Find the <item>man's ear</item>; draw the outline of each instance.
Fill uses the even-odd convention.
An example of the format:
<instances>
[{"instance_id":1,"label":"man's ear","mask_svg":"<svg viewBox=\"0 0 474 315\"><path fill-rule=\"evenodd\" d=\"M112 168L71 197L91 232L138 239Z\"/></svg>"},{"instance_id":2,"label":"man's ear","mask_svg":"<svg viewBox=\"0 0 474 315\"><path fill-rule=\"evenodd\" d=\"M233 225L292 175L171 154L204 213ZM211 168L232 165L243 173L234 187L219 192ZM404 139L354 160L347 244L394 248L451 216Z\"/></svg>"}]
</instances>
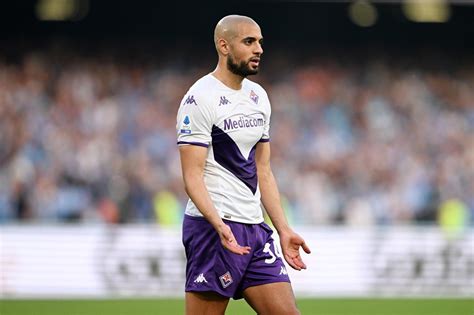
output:
<instances>
[{"instance_id":1,"label":"man's ear","mask_svg":"<svg viewBox=\"0 0 474 315\"><path fill-rule=\"evenodd\" d=\"M220 38L217 42L217 48L222 55L226 56L229 52L229 43L224 39Z\"/></svg>"}]
</instances>

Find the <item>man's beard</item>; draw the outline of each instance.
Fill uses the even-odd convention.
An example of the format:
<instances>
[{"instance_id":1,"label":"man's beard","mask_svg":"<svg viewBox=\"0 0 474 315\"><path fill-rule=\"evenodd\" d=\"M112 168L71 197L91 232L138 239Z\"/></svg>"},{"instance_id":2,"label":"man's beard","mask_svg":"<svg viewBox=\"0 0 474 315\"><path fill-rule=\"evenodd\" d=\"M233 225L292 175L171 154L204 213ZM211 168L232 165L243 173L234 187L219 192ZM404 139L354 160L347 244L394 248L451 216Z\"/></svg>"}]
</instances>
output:
<instances>
[{"instance_id":1,"label":"man's beard","mask_svg":"<svg viewBox=\"0 0 474 315\"><path fill-rule=\"evenodd\" d=\"M251 69L248 63L248 62L241 61L238 65L234 60L230 53L227 59L227 67L231 72L235 74L243 77L247 77L249 75L254 75L258 73L258 68L254 69Z\"/></svg>"}]
</instances>

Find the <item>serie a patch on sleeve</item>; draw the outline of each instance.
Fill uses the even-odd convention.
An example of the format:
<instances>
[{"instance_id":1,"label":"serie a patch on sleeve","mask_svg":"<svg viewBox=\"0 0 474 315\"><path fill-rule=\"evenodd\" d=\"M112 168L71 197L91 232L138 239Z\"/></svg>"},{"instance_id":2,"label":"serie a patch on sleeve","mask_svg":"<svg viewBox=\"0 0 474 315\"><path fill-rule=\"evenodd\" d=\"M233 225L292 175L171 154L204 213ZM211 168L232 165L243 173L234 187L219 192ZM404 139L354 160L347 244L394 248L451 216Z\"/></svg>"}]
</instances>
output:
<instances>
[{"instance_id":1,"label":"serie a patch on sleeve","mask_svg":"<svg viewBox=\"0 0 474 315\"><path fill-rule=\"evenodd\" d=\"M190 116L186 115L181 126L180 133L183 134L191 134L190 122L191 122L189 117Z\"/></svg>"}]
</instances>

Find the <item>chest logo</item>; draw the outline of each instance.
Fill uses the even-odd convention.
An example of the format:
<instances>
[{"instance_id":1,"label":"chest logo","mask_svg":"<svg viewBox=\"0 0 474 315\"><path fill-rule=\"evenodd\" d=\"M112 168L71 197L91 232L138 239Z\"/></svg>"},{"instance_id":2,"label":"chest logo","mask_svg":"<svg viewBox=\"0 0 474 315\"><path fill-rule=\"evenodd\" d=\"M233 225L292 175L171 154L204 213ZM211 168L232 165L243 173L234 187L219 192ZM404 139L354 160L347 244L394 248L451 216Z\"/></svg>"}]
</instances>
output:
<instances>
[{"instance_id":1,"label":"chest logo","mask_svg":"<svg viewBox=\"0 0 474 315\"><path fill-rule=\"evenodd\" d=\"M258 104L259 96L252 90L251 89L250 97L255 104Z\"/></svg>"},{"instance_id":2,"label":"chest logo","mask_svg":"<svg viewBox=\"0 0 474 315\"><path fill-rule=\"evenodd\" d=\"M220 99L220 101L219 106L224 105L230 104L231 103L225 96L221 96Z\"/></svg>"}]
</instances>

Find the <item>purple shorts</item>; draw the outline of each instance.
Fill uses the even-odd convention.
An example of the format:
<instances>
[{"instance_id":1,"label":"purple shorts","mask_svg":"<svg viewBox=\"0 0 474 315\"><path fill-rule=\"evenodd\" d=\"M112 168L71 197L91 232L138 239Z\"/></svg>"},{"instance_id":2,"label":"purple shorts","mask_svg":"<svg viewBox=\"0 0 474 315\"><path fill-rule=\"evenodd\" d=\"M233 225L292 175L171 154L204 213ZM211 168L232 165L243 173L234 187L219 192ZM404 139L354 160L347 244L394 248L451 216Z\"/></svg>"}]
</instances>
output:
<instances>
[{"instance_id":1,"label":"purple shorts","mask_svg":"<svg viewBox=\"0 0 474 315\"><path fill-rule=\"evenodd\" d=\"M212 291L229 298L240 299L244 290L248 287L277 282L290 282L287 272L279 251L271 236L273 231L266 223L254 224L247 224L223 220L230 227L238 243L243 246L251 246L251 252L246 255L237 255L225 249L221 244L219 236L205 218L185 215L183 226L183 241L187 259L185 292L199 292Z\"/></svg>"}]
</instances>

